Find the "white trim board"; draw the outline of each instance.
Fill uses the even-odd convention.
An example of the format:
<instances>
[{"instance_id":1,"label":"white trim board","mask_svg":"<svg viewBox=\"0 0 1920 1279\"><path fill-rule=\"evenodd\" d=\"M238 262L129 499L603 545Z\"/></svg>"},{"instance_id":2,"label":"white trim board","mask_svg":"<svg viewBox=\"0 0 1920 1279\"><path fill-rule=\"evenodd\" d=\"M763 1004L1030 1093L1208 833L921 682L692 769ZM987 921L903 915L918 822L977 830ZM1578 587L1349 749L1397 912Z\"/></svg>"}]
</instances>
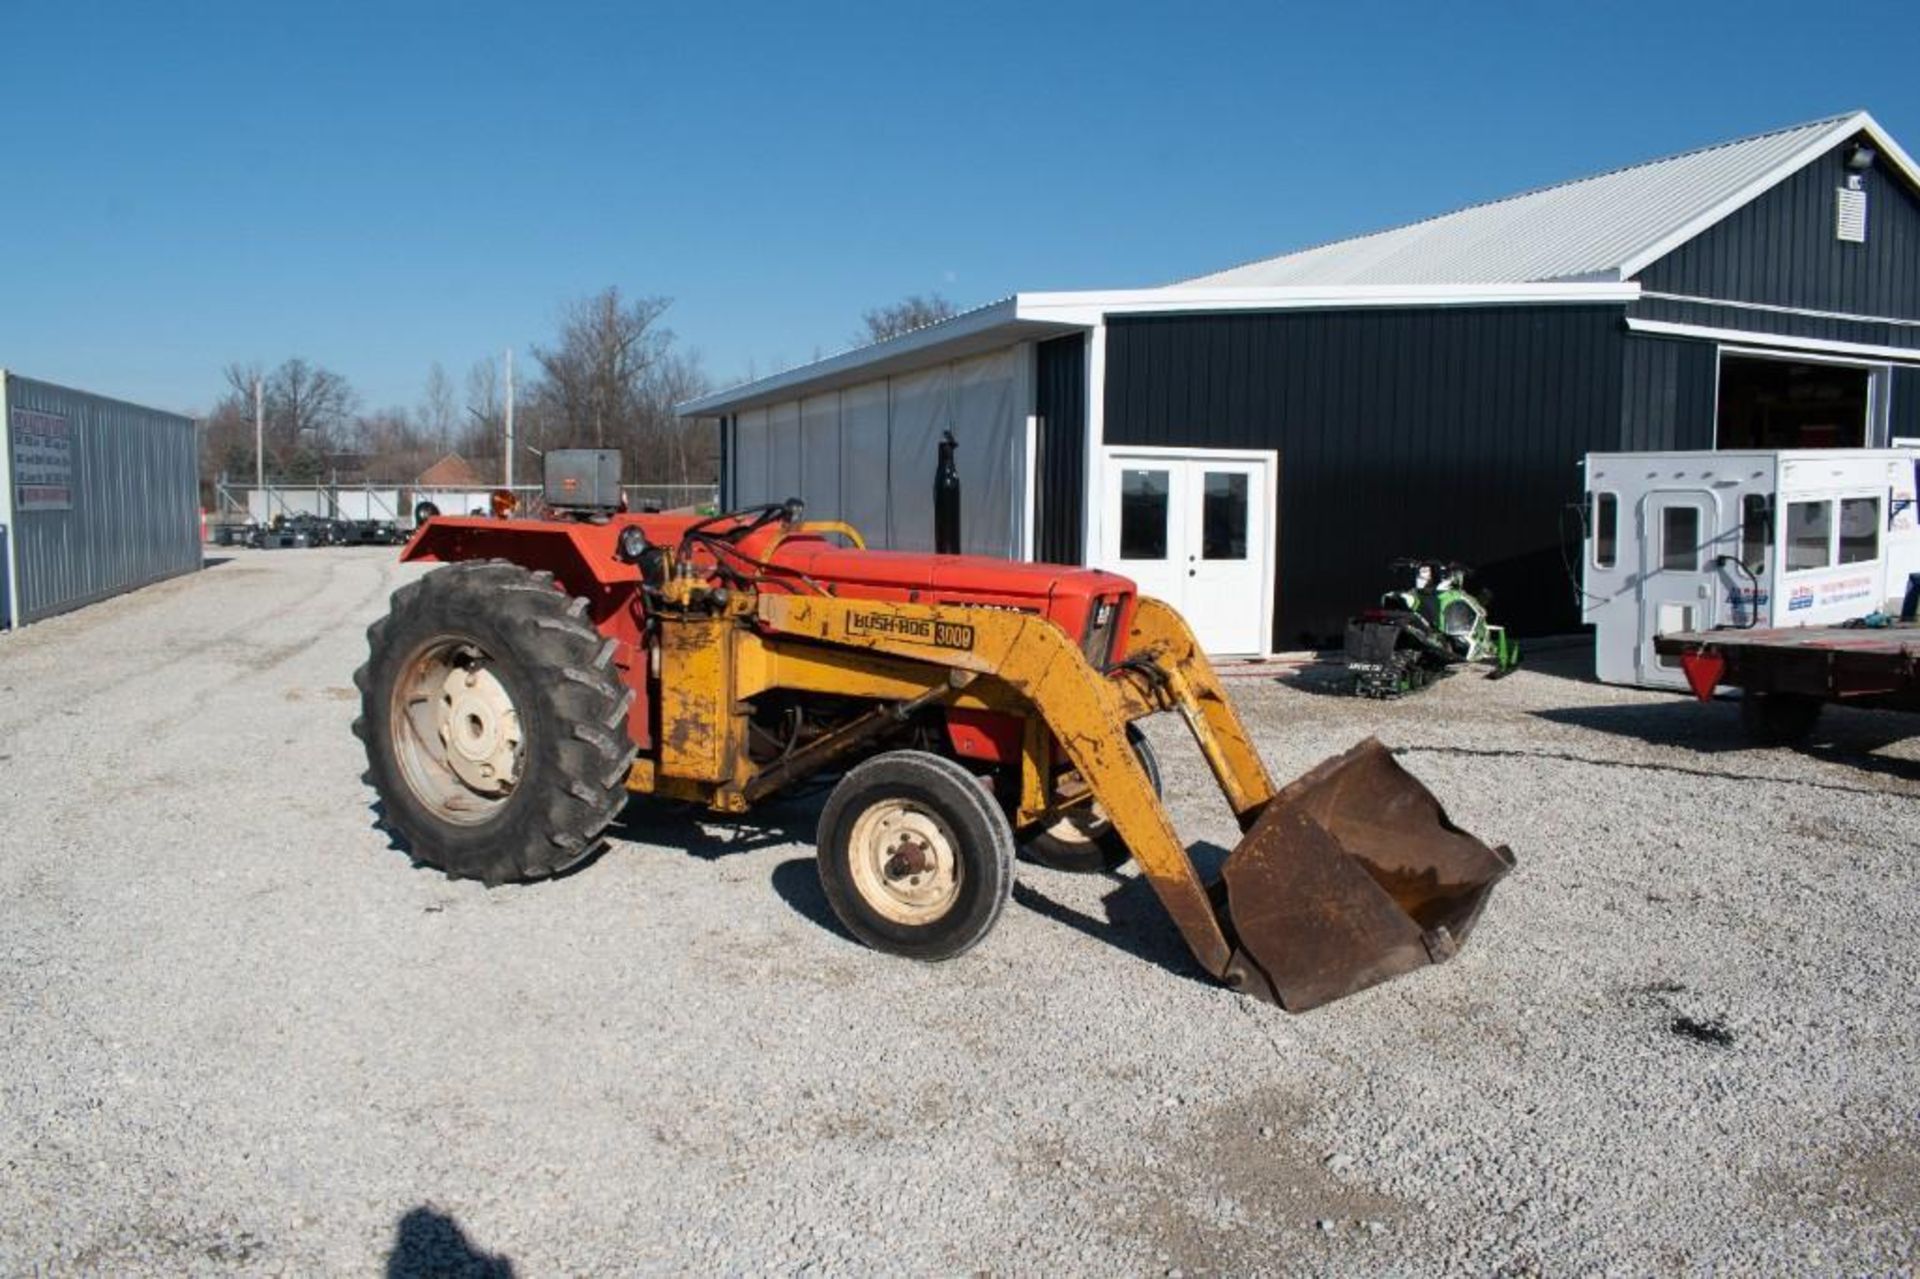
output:
<instances>
[{"instance_id":1,"label":"white trim board","mask_svg":"<svg viewBox=\"0 0 1920 1279\"><path fill-rule=\"evenodd\" d=\"M1688 304L1840 321L1854 323L1881 324L1899 327L1920 328L1920 319L1839 312L1738 300L1677 294L1646 290L1641 295L1643 299L1666 301Z\"/></svg>"},{"instance_id":2,"label":"white trim board","mask_svg":"<svg viewBox=\"0 0 1920 1279\"><path fill-rule=\"evenodd\" d=\"M1640 319L1629 317L1626 322L1629 331L1650 335L1708 340L1734 347L1765 348L1759 354L1774 351L1824 353L1855 357L1863 361L1920 366L1920 349L1854 343Z\"/></svg>"}]
</instances>

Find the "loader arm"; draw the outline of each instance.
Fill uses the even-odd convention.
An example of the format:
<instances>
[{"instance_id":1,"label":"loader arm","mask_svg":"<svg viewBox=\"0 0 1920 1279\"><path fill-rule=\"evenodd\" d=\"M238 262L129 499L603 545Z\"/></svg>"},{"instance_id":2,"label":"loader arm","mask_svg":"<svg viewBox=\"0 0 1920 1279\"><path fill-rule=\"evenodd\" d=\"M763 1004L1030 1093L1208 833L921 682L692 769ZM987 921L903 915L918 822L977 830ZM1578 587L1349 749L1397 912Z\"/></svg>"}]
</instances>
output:
<instances>
[{"instance_id":1,"label":"loader arm","mask_svg":"<svg viewBox=\"0 0 1920 1279\"><path fill-rule=\"evenodd\" d=\"M1023 611L963 605L928 605L767 593L754 602L756 620L774 634L908 659L967 674L974 684L998 685L1034 710L1102 807L1201 966L1229 987L1300 1012L1452 956L1475 923L1493 887L1515 864L1506 849L1491 849L1450 822L1436 800L1372 738L1276 792L1245 728L1183 619L1160 601L1140 600L1127 657L1102 673L1057 624ZM1204 884L1125 732L1128 722L1157 711L1177 711L1188 726L1246 834L1227 859L1217 885Z\"/></svg>"},{"instance_id":2,"label":"loader arm","mask_svg":"<svg viewBox=\"0 0 1920 1279\"><path fill-rule=\"evenodd\" d=\"M1125 733L1125 725L1142 714L1173 707L1156 698L1129 697L1119 683L1095 670L1067 634L1045 618L1019 611L959 606L929 606L763 593L757 601L760 620L777 632L934 663L1003 683L1032 705L1104 808L1197 959L1214 977L1226 979L1233 949L1216 916L1209 895ZM1202 676L1172 676L1172 671L1193 671L1192 663L1155 668L1169 671L1168 687L1212 686L1218 701L1200 708L1189 695L1180 705L1189 725L1230 724L1224 736L1241 745L1252 775L1232 771L1235 756L1217 748L1207 754L1217 773L1225 766L1241 795L1271 795L1265 771L1245 746L1245 733L1200 656ZM1155 634L1176 648L1183 623L1164 606ZM1187 634L1187 654L1199 656Z\"/></svg>"}]
</instances>

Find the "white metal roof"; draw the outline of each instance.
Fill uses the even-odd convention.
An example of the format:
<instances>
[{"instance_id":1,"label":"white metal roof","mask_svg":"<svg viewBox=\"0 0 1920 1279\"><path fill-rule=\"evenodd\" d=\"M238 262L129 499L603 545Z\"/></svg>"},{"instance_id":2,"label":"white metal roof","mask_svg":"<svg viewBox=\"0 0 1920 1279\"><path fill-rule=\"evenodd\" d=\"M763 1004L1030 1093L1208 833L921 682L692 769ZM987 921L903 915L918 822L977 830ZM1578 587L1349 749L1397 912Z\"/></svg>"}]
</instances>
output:
<instances>
[{"instance_id":1,"label":"white metal roof","mask_svg":"<svg viewBox=\"0 0 1920 1279\"><path fill-rule=\"evenodd\" d=\"M1920 189L1920 168L1866 111L1839 115L1483 204L1400 228L1334 243L1157 288L1017 294L905 334L677 404L683 418L734 412L1028 340L1096 326L1109 314L1172 314L1195 311L1631 301L1639 292L1632 275L1760 195L1855 133L1866 133L1886 161Z\"/></svg>"},{"instance_id":2,"label":"white metal roof","mask_svg":"<svg viewBox=\"0 0 1920 1279\"><path fill-rule=\"evenodd\" d=\"M1416 223L1255 262L1188 280L1179 286L1309 286L1495 283L1625 279L1761 194L1856 133L1866 131L1885 158L1920 186L1920 171L1867 112L1861 111L1819 120L1481 204Z\"/></svg>"}]
</instances>

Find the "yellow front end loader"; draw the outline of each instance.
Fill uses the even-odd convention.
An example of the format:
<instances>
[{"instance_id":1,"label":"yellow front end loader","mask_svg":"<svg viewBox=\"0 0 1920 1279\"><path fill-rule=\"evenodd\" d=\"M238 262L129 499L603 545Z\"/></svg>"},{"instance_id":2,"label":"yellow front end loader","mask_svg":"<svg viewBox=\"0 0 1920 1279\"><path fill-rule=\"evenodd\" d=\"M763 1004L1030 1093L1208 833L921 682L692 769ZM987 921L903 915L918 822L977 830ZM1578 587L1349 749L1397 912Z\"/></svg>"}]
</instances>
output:
<instances>
[{"instance_id":1,"label":"yellow front end loader","mask_svg":"<svg viewBox=\"0 0 1920 1279\"><path fill-rule=\"evenodd\" d=\"M1083 868L1135 860L1202 967L1230 987L1299 1012L1453 955L1514 859L1451 825L1435 799L1372 738L1277 790L1194 636L1176 612L1109 572L966 557L868 551L846 526L806 524L796 502L711 517L606 515L537 520L431 519L403 556L449 564L396 593L391 612L371 628L360 731L387 821L420 863L494 883L550 876L590 854L630 794L738 815L807 777L838 773L816 836L824 892L848 930L874 948L923 960L950 959L986 936L1009 898L1019 844L1041 860ZM1158 794L1157 763L1134 722L1161 712L1183 719L1245 833L1213 884L1202 881Z\"/></svg>"}]
</instances>

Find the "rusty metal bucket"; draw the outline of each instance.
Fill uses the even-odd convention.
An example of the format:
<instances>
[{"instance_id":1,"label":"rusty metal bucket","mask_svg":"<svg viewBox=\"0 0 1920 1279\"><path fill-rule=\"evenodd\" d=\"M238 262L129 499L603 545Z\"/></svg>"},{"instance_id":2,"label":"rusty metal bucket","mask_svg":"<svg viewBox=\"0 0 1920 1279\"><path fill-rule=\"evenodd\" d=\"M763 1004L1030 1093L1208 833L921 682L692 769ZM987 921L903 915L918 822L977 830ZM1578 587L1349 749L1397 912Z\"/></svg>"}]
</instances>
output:
<instances>
[{"instance_id":1,"label":"rusty metal bucket","mask_svg":"<svg viewBox=\"0 0 1920 1279\"><path fill-rule=\"evenodd\" d=\"M1342 755L1324 762L1277 793L1227 860L1212 892L1235 949L1225 977L1232 986L1298 1013L1452 956L1467 938L1495 884L1516 864L1507 847L1492 848L1452 824L1434 796L1396 762L1378 739L1369 738Z\"/></svg>"}]
</instances>

